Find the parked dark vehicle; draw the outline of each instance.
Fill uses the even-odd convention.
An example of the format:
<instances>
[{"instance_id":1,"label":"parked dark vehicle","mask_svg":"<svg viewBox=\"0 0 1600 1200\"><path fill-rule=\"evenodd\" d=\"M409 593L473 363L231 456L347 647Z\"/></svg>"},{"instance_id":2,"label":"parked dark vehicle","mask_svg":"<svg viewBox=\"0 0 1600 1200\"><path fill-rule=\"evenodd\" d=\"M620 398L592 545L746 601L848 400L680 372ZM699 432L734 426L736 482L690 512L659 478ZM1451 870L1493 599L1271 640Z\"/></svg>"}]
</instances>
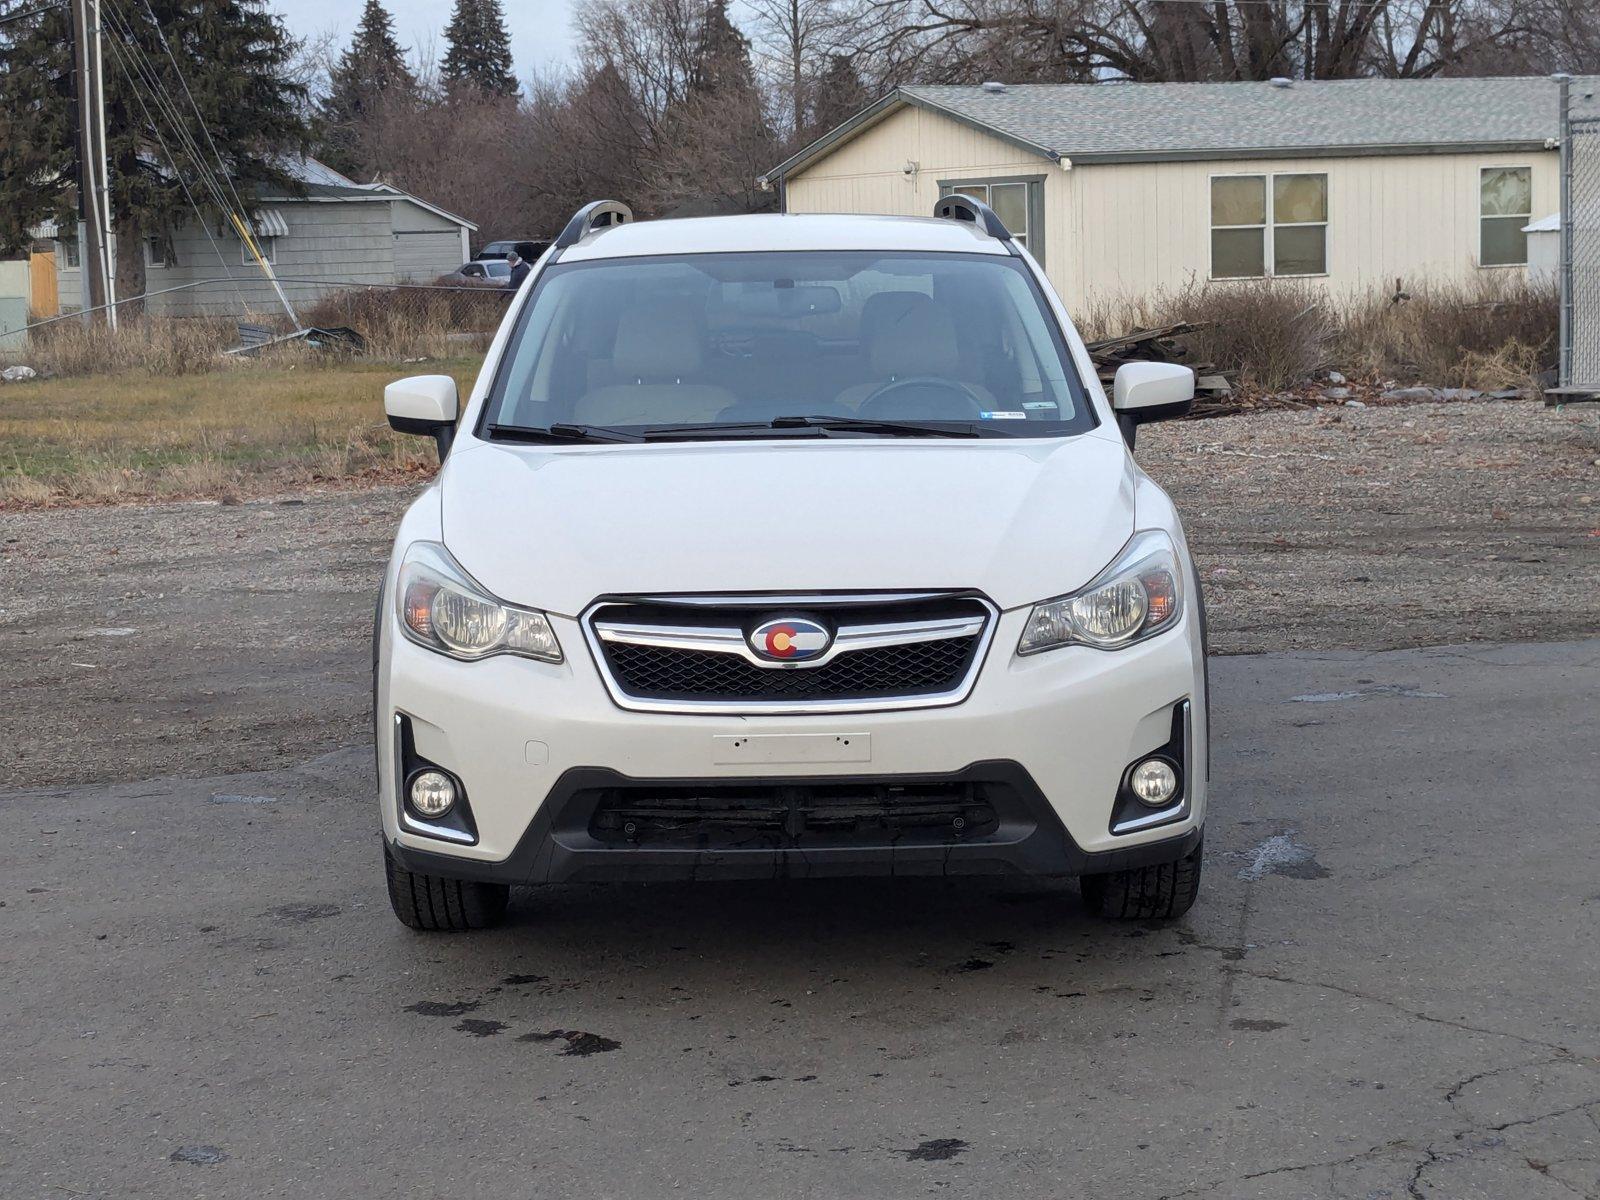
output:
<instances>
[{"instance_id":1,"label":"parked dark vehicle","mask_svg":"<svg viewBox=\"0 0 1600 1200\"><path fill-rule=\"evenodd\" d=\"M522 257L531 262L536 260L549 246L549 240L525 239L509 239L490 242L480 250L474 261L485 262L495 260L503 261L512 250L517 250ZM523 253L524 249L530 252Z\"/></svg>"}]
</instances>

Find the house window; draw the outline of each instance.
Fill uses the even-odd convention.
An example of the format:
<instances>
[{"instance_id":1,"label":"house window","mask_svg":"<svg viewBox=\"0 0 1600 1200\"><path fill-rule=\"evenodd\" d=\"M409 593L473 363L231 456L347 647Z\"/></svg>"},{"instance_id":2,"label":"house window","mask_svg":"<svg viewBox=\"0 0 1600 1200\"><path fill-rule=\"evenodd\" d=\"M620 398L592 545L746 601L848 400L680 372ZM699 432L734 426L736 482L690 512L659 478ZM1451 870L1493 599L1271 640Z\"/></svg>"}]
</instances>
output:
<instances>
[{"instance_id":1,"label":"house window","mask_svg":"<svg viewBox=\"0 0 1600 1200\"><path fill-rule=\"evenodd\" d=\"M1326 174L1286 173L1270 175L1215 176L1211 180L1211 278L1216 279L1325 275L1327 271L1328 184Z\"/></svg>"},{"instance_id":2,"label":"house window","mask_svg":"<svg viewBox=\"0 0 1600 1200\"><path fill-rule=\"evenodd\" d=\"M1523 229L1532 221L1531 169L1525 166L1481 168L1480 173L1480 266L1524 265L1527 261L1527 239Z\"/></svg>"},{"instance_id":3,"label":"house window","mask_svg":"<svg viewBox=\"0 0 1600 1200\"><path fill-rule=\"evenodd\" d=\"M944 182L940 184L940 197L956 194L968 195L989 205L1017 241L1026 247L1035 258L1043 263L1043 230L1042 189L1043 177L1037 178Z\"/></svg>"},{"instance_id":4,"label":"house window","mask_svg":"<svg viewBox=\"0 0 1600 1200\"><path fill-rule=\"evenodd\" d=\"M277 238L270 236L255 236L254 241L261 255L269 265L276 265L276 246ZM251 266L256 265L256 260L248 245L241 238L241 263Z\"/></svg>"},{"instance_id":5,"label":"house window","mask_svg":"<svg viewBox=\"0 0 1600 1200\"><path fill-rule=\"evenodd\" d=\"M59 268L75 270L80 268L79 245L76 239L58 239L55 244Z\"/></svg>"},{"instance_id":6,"label":"house window","mask_svg":"<svg viewBox=\"0 0 1600 1200\"><path fill-rule=\"evenodd\" d=\"M170 250L164 240L158 237L147 237L144 242L145 264L147 268L164 268L172 265Z\"/></svg>"}]
</instances>

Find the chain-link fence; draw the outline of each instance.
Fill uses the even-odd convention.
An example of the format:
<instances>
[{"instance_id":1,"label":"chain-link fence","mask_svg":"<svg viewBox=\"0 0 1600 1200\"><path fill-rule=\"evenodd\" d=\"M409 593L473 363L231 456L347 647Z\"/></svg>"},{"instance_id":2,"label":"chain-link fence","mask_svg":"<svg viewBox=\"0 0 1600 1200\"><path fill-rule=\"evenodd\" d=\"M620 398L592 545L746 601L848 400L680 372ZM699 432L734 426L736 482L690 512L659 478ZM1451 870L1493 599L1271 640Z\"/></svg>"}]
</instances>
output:
<instances>
[{"instance_id":1,"label":"chain-link fence","mask_svg":"<svg viewBox=\"0 0 1600 1200\"><path fill-rule=\"evenodd\" d=\"M1564 132L1565 181L1561 236L1563 241L1563 301L1565 333L1562 357L1561 388L1569 392L1600 391L1600 116L1569 114Z\"/></svg>"}]
</instances>

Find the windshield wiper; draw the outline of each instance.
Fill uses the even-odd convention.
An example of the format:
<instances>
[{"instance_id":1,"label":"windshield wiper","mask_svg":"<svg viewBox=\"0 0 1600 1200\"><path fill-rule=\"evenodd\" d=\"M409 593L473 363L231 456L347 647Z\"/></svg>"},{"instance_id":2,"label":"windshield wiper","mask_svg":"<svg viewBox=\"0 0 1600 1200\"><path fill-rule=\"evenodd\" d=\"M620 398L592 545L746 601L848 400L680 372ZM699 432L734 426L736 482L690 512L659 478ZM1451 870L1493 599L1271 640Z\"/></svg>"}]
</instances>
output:
<instances>
[{"instance_id":1,"label":"windshield wiper","mask_svg":"<svg viewBox=\"0 0 1600 1200\"><path fill-rule=\"evenodd\" d=\"M800 427L847 431L877 432L889 435L974 438L982 436L976 427L953 428L940 424L906 421L883 420L850 416L811 415L807 416L780 416L769 422L772 428L796 428Z\"/></svg>"},{"instance_id":2,"label":"windshield wiper","mask_svg":"<svg viewBox=\"0 0 1600 1200\"><path fill-rule=\"evenodd\" d=\"M616 430L579 424L557 423L547 427L490 424L487 429L492 438L540 443L573 441L595 443L638 443L646 439Z\"/></svg>"},{"instance_id":3,"label":"windshield wiper","mask_svg":"<svg viewBox=\"0 0 1600 1200\"><path fill-rule=\"evenodd\" d=\"M758 437L773 431L816 430L821 437L831 430L879 433L890 436L902 435L911 436L973 438L984 436L975 429L949 428L940 425L880 420L839 415L811 415L807 416L781 416L765 421L750 421L652 426L643 432L644 440L661 440L699 438L714 439L728 435Z\"/></svg>"}]
</instances>

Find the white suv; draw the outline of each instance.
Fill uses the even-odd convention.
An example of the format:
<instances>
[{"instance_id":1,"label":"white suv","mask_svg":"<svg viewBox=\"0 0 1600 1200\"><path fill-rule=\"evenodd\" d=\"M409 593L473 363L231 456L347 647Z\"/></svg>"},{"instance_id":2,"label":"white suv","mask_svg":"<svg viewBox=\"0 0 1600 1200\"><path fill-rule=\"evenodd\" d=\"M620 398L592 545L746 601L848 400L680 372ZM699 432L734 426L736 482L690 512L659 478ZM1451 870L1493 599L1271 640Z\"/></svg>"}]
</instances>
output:
<instances>
[{"instance_id":1,"label":"white suv","mask_svg":"<svg viewBox=\"0 0 1600 1200\"><path fill-rule=\"evenodd\" d=\"M1158 919L1186 912L1198 890L1208 771L1204 622L1199 587L1174 506L1129 454L1136 424L1188 410L1193 374L1168 364L1123 366L1108 404L1081 340L1036 262L982 203L951 196L932 219L772 215L634 222L624 205L598 201L578 213L514 298L460 419L453 381L430 375L392 383L384 400L393 427L437 438L443 468L402 519L378 608L375 651L376 734L388 888L396 915L414 929L481 928L504 914L510 885L565 881L755 878L869 873L1078 875L1089 907L1111 916Z\"/></svg>"}]
</instances>

